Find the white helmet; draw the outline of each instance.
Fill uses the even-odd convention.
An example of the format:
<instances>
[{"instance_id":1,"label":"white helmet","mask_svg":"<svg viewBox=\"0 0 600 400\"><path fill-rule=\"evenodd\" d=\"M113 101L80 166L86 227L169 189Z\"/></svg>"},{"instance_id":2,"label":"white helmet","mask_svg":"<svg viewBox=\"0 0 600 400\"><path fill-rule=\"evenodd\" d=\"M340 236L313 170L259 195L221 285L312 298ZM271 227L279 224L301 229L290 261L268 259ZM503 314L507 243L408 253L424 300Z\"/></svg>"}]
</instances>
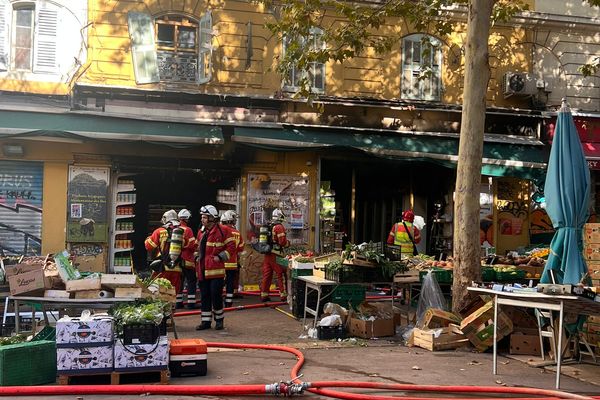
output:
<instances>
[{"instance_id":1,"label":"white helmet","mask_svg":"<svg viewBox=\"0 0 600 400\"><path fill-rule=\"evenodd\" d=\"M207 216L215 218L215 219L219 217L218 212L218 210L212 205L205 205L200 208L200 214L203 215L207 215Z\"/></svg>"},{"instance_id":2,"label":"white helmet","mask_svg":"<svg viewBox=\"0 0 600 400\"><path fill-rule=\"evenodd\" d=\"M187 220L190 218L191 218L191 213L190 211L186 209L179 210L178 217L181 221L182 219Z\"/></svg>"},{"instance_id":3,"label":"white helmet","mask_svg":"<svg viewBox=\"0 0 600 400\"><path fill-rule=\"evenodd\" d=\"M279 221L281 221L285 220L285 216L283 212L279 209L277 208L273 210L272 215L272 220Z\"/></svg>"},{"instance_id":4,"label":"white helmet","mask_svg":"<svg viewBox=\"0 0 600 400\"><path fill-rule=\"evenodd\" d=\"M228 223L235 224L237 220L238 216L236 212L233 210L226 210L221 216L221 220L220 218L221 223Z\"/></svg>"},{"instance_id":5,"label":"white helmet","mask_svg":"<svg viewBox=\"0 0 600 400\"><path fill-rule=\"evenodd\" d=\"M172 209L165 212L162 217L161 220L162 225L167 225L168 223L172 223L178 225L179 223L177 212Z\"/></svg>"}]
</instances>

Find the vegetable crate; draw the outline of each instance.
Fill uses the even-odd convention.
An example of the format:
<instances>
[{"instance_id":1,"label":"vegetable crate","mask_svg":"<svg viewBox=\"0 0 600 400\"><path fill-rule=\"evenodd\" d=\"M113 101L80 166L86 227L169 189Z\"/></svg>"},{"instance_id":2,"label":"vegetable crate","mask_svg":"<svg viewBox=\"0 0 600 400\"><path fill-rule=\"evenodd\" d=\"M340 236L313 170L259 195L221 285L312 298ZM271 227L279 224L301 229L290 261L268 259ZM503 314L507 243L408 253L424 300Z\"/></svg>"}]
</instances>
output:
<instances>
[{"instance_id":1,"label":"vegetable crate","mask_svg":"<svg viewBox=\"0 0 600 400\"><path fill-rule=\"evenodd\" d=\"M309 276L313 275L313 269L299 269L293 268L289 271L291 271L291 276L294 280L295 279L301 276Z\"/></svg>"},{"instance_id":2,"label":"vegetable crate","mask_svg":"<svg viewBox=\"0 0 600 400\"><path fill-rule=\"evenodd\" d=\"M8 345L0 347L0 386L29 386L46 384L55 382L56 378L56 344L52 341L41 340L41 341L26 342L12 345Z\"/></svg>"},{"instance_id":3,"label":"vegetable crate","mask_svg":"<svg viewBox=\"0 0 600 400\"><path fill-rule=\"evenodd\" d=\"M331 301L344 307L348 308L349 303L352 307L356 307L365 300L366 288L365 286L356 284L348 284L344 285L338 285L333 291L331 295Z\"/></svg>"},{"instance_id":4,"label":"vegetable crate","mask_svg":"<svg viewBox=\"0 0 600 400\"><path fill-rule=\"evenodd\" d=\"M433 268L432 270L435 277L438 283L452 283L453 279L453 271L448 269L437 268ZM419 274L419 279L421 283L422 283L429 270L422 270Z\"/></svg>"},{"instance_id":5,"label":"vegetable crate","mask_svg":"<svg viewBox=\"0 0 600 400\"><path fill-rule=\"evenodd\" d=\"M365 282L365 268L360 267L343 266L339 269L325 269L325 279L341 283L354 283Z\"/></svg>"},{"instance_id":6,"label":"vegetable crate","mask_svg":"<svg viewBox=\"0 0 600 400\"><path fill-rule=\"evenodd\" d=\"M125 324L123 326L122 340L125 345L138 344L153 344L157 342L159 337L166 335L166 319L164 318L160 325L157 325L153 323Z\"/></svg>"},{"instance_id":7,"label":"vegetable crate","mask_svg":"<svg viewBox=\"0 0 600 400\"><path fill-rule=\"evenodd\" d=\"M501 282L510 281L520 280L525 278L526 274L526 272L522 270L513 270L506 272L496 271L495 270L496 280Z\"/></svg>"}]
</instances>

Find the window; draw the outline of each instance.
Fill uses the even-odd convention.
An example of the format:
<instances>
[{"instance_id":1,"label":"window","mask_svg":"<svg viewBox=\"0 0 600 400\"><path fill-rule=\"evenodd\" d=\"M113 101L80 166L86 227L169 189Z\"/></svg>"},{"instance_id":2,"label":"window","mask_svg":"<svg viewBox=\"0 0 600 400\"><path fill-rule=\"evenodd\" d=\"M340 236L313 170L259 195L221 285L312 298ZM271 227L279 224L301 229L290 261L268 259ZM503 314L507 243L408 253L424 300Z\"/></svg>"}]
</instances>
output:
<instances>
[{"instance_id":1,"label":"window","mask_svg":"<svg viewBox=\"0 0 600 400\"><path fill-rule=\"evenodd\" d=\"M418 34L405 37L402 42L403 48L402 75L401 89L402 91L402 98L407 99L436 101L440 100L441 92L441 64L442 58L440 42L434 37Z\"/></svg>"},{"instance_id":2,"label":"window","mask_svg":"<svg viewBox=\"0 0 600 400\"><path fill-rule=\"evenodd\" d=\"M319 92L323 92L325 89L325 64L318 62L311 62L309 66L307 79L309 80L312 90ZM290 70L284 82L284 88L293 90L299 87L299 83L306 72L295 67ZM323 35L323 31L317 28L311 28L310 35L308 39L311 50L319 50L325 48L325 44L322 39ZM286 53L290 44L290 39L284 36L283 43L283 52ZM303 44L306 39L302 38L301 43Z\"/></svg>"},{"instance_id":3,"label":"window","mask_svg":"<svg viewBox=\"0 0 600 400\"><path fill-rule=\"evenodd\" d=\"M58 33L60 17L60 7L48 2L38 4L28 3L21 5L16 4L12 5L8 0L0 0L0 70L23 71L58 73L58 60L57 53Z\"/></svg>"},{"instance_id":4,"label":"window","mask_svg":"<svg viewBox=\"0 0 600 400\"><path fill-rule=\"evenodd\" d=\"M136 83L174 82L189 82L202 83L210 81L212 53L212 19L210 11L198 21L185 16L168 14L153 19L150 15L131 11L128 15L129 29L132 45L132 52Z\"/></svg>"}]
</instances>

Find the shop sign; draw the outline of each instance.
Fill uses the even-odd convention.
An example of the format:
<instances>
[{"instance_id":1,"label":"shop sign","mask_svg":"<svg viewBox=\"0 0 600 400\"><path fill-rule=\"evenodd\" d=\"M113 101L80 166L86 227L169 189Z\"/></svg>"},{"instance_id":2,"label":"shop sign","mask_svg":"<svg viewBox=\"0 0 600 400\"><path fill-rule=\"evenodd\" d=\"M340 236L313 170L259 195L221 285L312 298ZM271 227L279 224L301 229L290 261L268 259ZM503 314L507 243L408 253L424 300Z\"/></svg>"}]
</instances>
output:
<instances>
[{"instance_id":1,"label":"shop sign","mask_svg":"<svg viewBox=\"0 0 600 400\"><path fill-rule=\"evenodd\" d=\"M270 222L273 210L277 208L283 211L286 218L283 224L286 228L288 238L293 246L303 246L308 244L308 223L310 192L310 187L308 178L295 175L269 174L249 174L247 187L248 221L247 231L248 241L252 243L257 240L260 226Z\"/></svg>"},{"instance_id":2,"label":"shop sign","mask_svg":"<svg viewBox=\"0 0 600 400\"><path fill-rule=\"evenodd\" d=\"M18 255L33 256L41 254L41 244L43 173L43 164L39 162L1 160L0 165L0 253L7 255Z\"/></svg>"},{"instance_id":3,"label":"shop sign","mask_svg":"<svg viewBox=\"0 0 600 400\"><path fill-rule=\"evenodd\" d=\"M595 170L600 170L600 118L584 117L574 115L573 118L582 146L585 155L590 169ZM556 124L556 117L549 123L548 128L549 142L551 143L553 137Z\"/></svg>"},{"instance_id":4,"label":"shop sign","mask_svg":"<svg viewBox=\"0 0 600 400\"><path fill-rule=\"evenodd\" d=\"M69 172L67 210L67 242L106 242L108 238L108 193L109 167L93 167L71 166Z\"/></svg>"}]
</instances>

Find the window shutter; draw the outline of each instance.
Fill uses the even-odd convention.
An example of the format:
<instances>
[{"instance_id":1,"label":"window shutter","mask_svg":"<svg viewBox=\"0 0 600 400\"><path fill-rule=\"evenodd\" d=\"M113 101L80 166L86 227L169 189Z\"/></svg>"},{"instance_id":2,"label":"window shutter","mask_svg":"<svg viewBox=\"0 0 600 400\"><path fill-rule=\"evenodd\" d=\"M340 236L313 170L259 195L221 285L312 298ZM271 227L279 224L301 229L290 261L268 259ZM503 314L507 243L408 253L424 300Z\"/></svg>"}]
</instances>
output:
<instances>
[{"instance_id":1,"label":"window shutter","mask_svg":"<svg viewBox=\"0 0 600 400\"><path fill-rule=\"evenodd\" d=\"M9 24L11 19L11 8L10 3L6 0L0 0L0 71L8 70L9 60L9 36L10 28Z\"/></svg>"},{"instance_id":2,"label":"window shutter","mask_svg":"<svg viewBox=\"0 0 600 400\"><path fill-rule=\"evenodd\" d=\"M419 99L419 89L418 91L419 83L418 78L420 71L420 41L408 39L403 40L404 58L402 65L402 93L404 98L413 99Z\"/></svg>"},{"instance_id":3,"label":"window shutter","mask_svg":"<svg viewBox=\"0 0 600 400\"><path fill-rule=\"evenodd\" d=\"M128 12L128 28L131 41L131 47L132 59L136 82L138 84L156 83L160 81L157 57L154 39L154 22L151 16L148 14L136 12Z\"/></svg>"},{"instance_id":4,"label":"window shutter","mask_svg":"<svg viewBox=\"0 0 600 400\"><path fill-rule=\"evenodd\" d=\"M58 23L60 9L48 2L36 7L36 13L34 40L34 63L33 72L39 72L58 73L57 53Z\"/></svg>"},{"instance_id":5,"label":"window shutter","mask_svg":"<svg viewBox=\"0 0 600 400\"><path fill-rule=\"evenodd\" d=\"M212 16L210 10L200 19L199 34L199 46L198 69L198 83L205 83L210 81L212 73Z\"/></svg>"},{"instance_id":6,"label":"window shutter","mask_svg":"<svg viewBox=\"0 0 600 400\"><path fill-rule=\"evenodd\" d=\"M325 64L323 63L315 62L313 66L313 76L311 80L314 89L321 91L324 91L325 87ZM323 49L325 45L322 39L323 33L320 29L312 29L312 40L313 50L319 50Z\"/></svg>"}]
</instances>

